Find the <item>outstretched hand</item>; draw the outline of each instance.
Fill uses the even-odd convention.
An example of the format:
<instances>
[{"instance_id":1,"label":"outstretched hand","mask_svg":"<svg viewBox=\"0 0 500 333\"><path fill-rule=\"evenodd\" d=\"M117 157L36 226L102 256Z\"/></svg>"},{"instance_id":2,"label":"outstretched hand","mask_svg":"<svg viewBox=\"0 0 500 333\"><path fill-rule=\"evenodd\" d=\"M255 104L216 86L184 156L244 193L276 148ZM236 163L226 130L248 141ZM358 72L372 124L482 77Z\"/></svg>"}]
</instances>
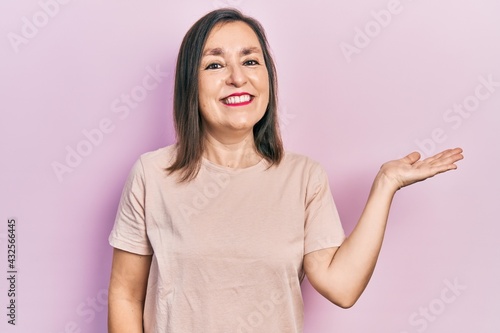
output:
<instances>
[{"instance_id":1,"label":"outstretched hand","mask_svg":"<svg viewBox=\"0 0 500 333\"><path fill-rule=\"evenodd\" d=\"M443 151L435 155L420 161L420 155L418 152L414 152L400 159L387 162L382 165L379 174L379 176L390 182L395 187L395 191L401 188L426 179L447 171L457 169L456 162L463 159L462 150L460 147Z\"/></svg>"}]
</instances>

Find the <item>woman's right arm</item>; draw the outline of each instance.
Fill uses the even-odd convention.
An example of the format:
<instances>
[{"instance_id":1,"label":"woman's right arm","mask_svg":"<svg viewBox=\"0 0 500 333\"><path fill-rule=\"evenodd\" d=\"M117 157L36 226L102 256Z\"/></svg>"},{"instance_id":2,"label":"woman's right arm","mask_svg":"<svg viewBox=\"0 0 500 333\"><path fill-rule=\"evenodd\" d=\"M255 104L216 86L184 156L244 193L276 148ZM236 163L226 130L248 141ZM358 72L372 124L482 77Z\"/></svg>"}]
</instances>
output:
<instances>
[{"instance_id":1,"label":"woman's right arm","mask_svg":"<svg viewBox=\"0 0 500 333\"><path fill-rule=\"evenodd\" d=\"M143 310L152 255L141 255L135 254L114 248L108 300L108 333L143 333Z\"/></svg>"}]
</instances>

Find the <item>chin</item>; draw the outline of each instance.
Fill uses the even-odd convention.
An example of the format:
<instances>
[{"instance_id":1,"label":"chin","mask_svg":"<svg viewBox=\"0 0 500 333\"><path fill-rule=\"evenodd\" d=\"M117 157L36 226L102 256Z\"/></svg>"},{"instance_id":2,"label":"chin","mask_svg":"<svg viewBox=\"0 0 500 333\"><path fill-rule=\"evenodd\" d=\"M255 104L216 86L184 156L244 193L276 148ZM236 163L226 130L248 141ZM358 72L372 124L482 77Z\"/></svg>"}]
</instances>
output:
<instances>
[{"instance_id":1,"label":"chin","mask_svg":"<svg viewBox=\"0 0 500 333\"><path fill-rule=\"evenodd\" d=\"M253 128L254 124L234 124L230 126L231 129L237 131L251 131Z\"/></svg>"}]
</instances>

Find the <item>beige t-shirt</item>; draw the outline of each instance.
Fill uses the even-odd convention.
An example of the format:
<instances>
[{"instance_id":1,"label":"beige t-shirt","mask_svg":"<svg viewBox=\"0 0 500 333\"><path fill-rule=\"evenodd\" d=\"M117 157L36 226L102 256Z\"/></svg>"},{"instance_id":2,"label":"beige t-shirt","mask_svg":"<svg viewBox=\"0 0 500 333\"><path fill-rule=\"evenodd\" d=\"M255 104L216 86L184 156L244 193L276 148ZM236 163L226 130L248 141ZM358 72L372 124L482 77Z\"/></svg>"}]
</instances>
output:
<instances>
[{"instance_id":1,"label":"beige t-shirt","mask_svg":"<svg viewBox=\"0 0 500 333\"><path fill-rule=\"evenodd\" d=\"M319 164L304 156L287 152L279 166L269 167L265 159L253 166L242 169L233 169L217 165L204 158L198 176L189 183L178 183L175 175L167 175L164 170L176 153L173 145L142 155L133 167L124 187L114 226L109 238L110 245L134 253L153 256L148 283L144 317L144 333L283 333L303 332L303 306L300 286L303 276L303 256L312 251L340 245L345 237L329 187L326 173Z\"/></svg>"}]
</instances>

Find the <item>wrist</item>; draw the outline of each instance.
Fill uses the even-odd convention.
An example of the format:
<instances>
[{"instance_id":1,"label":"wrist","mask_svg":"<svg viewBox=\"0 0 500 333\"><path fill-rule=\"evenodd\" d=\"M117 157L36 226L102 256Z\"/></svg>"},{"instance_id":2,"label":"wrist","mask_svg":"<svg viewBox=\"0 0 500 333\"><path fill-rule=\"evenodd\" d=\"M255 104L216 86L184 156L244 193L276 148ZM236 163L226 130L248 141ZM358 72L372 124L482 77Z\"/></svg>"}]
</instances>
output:
<instances>
[{"instance_id":1,"label":"wrist","mask_svg":"<svg viewBox=\"0 0 500 333\"><path fill-rule=\"evenodd\" d=\"M373 183L373 190L374 190L386 193L392 196L393 195L402 187L397 181L390 177L381 169L376 176Z\"/></svg>"}]
</instances>

